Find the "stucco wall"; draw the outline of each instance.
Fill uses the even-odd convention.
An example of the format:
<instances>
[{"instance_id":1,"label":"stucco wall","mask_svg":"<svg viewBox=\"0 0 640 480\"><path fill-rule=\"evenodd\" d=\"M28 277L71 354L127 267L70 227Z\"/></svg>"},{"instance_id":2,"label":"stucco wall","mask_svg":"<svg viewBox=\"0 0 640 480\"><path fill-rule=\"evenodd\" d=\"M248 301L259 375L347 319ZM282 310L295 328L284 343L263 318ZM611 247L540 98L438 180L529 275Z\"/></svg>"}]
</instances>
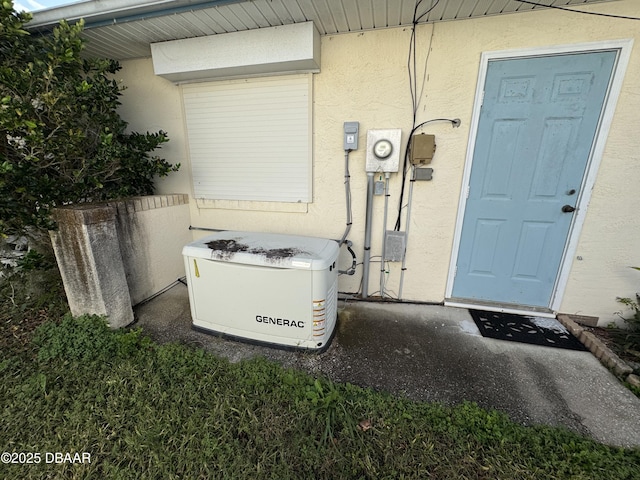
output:
<instances>
[{"instance_id":1,"label":"stucco wall","mask_svg":"<svg viewBox=\"0 0 640 480\"><path fill-rule=\"evenodd\" d=\"M437 153L431 166L435 169L433 181L415 183L403 299L436 302L444 300L464 168L481 53L487 51L530 48L632 38L638 34L638 22L555 11L542 11L420 26L417 30L418 80L420 86L426 62L425 82L417 122L442 117L462 119L462 127L455 129L448 123L433 123L422 130L436 135ZM360 121L360 149L351 154L351 174L354 221L350 236L360 263L363 251L366 180L364 169L366 130L374 128L403 128L403 144L411 127L412 115L407 68L410 28L398 28L322 37L321 73L314 75L313 102L313 139L314 145L313 202L295 212L277 212L272 204L229 205L224 208L204 208L202 203L190 201L191 223L196 226L224 229L256 230L340 238L345 227L345 207L343 177L342 125L344 121ZM640 110L640 37L636 39L581 235L571 271L559 311L600 317L603 325L616 318L614 312L620 309L615 296L630 296L640 288L640 274L626 267L640 264L640 185L638 117ZM134 130L166 130L171 140L162 153L168 160L182 163L181 172L159 182L160 192L192 192L179 86L154 76L150 58L125 62L119 76L128 88L124 93L122 113ZM372 256L381 254L383 197L375 197ZM628 0L584 8L622 15L637 15L637 0ZM394 228L401 176L392 174L388 228ZM341 276L340 291L357 292L361 278L361 266L354 277ZM391 262L387 290L397 292L401 264ZM369 293L379 290L379 263L372 264ZM343 251L342 265L345 269L350 263Z\"/></svg>"},{"instance_id":2,"label":"stucco wall","mask_svg":"<svg viewBox=\"0 0 640 480\"><path fill-rule=\"evenodd\" d=\"M181 253L183 246L191 241L189 225L188 195L156 195L130 198L122 201L113 202L117 209L116 222L118 233L118 239L132 306L137 305L170 285L185 274L183 259Z\"/></svg>"}]
</instances>

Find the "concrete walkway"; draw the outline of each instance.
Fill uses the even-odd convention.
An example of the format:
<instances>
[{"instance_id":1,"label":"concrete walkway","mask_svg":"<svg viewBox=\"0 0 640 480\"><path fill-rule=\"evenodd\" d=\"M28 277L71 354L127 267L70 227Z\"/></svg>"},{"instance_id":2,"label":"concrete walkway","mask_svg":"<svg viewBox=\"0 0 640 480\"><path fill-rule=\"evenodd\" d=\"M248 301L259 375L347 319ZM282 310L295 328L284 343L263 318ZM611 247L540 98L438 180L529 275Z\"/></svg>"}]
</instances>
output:
<instances>
[{"instance_id":1,"label":"concrete walkway","mask_svg":"<svg viewBox=\"0 0 640 480\"><path fill-rule=\"evenodd\" d=\"M233 361L259 356L333 380L405 395L413 399L454 405L468 399L486 408L504 411L515 421L525 424L561 425L607 444L622 446L640 446L640 400L627 389L590 353L496 340L482 337L467 310L440 306L359 302L341 303L337 333L329 349L322 354L291 352L226 340L192 330L187 288L180 284L136 309L137 325L158 342L179 342L198 346Z\"/></svg>"}]
</instances>

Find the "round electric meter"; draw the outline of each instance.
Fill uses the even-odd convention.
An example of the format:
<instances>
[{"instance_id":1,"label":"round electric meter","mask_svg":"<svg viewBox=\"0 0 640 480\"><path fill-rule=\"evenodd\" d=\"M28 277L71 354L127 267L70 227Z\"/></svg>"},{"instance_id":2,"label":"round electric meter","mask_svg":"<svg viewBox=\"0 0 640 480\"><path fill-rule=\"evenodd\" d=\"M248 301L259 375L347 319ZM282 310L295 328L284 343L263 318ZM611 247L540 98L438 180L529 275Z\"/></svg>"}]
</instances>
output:
<instances>
[{"instance_id":1,"label":"round electric meter","mask_svg":"<svg viewBox=\"0 0 640 480\"><path fill-rule=\"evenodd\" d=\"M380 159L385 159L389 157L393 151L393 147L390 141L385 139L381 139L376 142L373 147L373 152L376 157Z\"/></svg>"}]
</instances>

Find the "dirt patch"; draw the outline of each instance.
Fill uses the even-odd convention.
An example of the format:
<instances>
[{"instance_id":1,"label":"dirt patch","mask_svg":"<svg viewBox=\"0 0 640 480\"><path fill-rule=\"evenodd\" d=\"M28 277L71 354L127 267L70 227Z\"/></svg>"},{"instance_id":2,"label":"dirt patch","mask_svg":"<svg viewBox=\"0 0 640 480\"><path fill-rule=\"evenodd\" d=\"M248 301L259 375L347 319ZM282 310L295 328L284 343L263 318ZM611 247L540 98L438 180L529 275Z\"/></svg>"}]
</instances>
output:
<instances>
[{"instance_id":1,"label":"dirt patch","mask_svg":"<svg viewBox=\"0 0 640 480\"><path fill-rule=\"evenodd\" d=\"M635 373L640 373L640 357L629 352L618 342L609 329L600 327L594 327L582 326L583 330L590 332L595 336L606 346L610 349L622 360L633 368Z\"/></svg>"},{"instance_id":2,"label":"dirt patch","mask_svg":"<svg viewBox=\"0 0 640 480\"><path fill-rule=\"evenodd\" d=\"M265 249L259 248L249 250L250 254L251 253L264 255L267 259L277 259L290 258L295 256L306 252L299 249L293 248Z\"/></svg>"},{"instance_id":3,"label":"dirt patch","mask_svg":"<svg viewBox=\"0 0 640 480\"><path fill-rule=\"evenodd\" d=\"M245 251L249 249L248 245L242 244L233 239L221 239L208 242L206 244L211 250L226 252L231 253L235 253Z\"/></svg>"},{"instance_id":4,"label":"dirt patch","mask_svg":"<svg viewBox=\"0 0 640 480\"><path fill-rule=\"evenodd\" d=\"M276 262L286 258L290 258L300 254L308 254L308 252L295 248L281 248L267 249L260 247L251 248L247 245L239 242L235 239L221 239L211 241L206 243L207 247L213 250L213 259L228 261L237 253L245 252L257 255L262 255L271 261Z\"/></svg>"}]
</instances>

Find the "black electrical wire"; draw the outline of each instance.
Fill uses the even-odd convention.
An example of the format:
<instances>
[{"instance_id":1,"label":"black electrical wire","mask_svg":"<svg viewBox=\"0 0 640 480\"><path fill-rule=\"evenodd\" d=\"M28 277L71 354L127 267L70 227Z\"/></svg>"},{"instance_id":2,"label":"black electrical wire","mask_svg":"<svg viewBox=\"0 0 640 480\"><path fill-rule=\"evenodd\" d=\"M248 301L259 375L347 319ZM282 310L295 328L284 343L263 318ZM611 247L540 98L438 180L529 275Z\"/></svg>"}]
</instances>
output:
<instances>
[{"instance_id":1,"label":"black electrical wire","mask_svg":"<svg viewBox=\"0 0 640 480\"><path fill-rule=\"evenodd\" d=\"M415 22L415 23L419 22L424 17L430 13L440 2L440 0L436 0L435 3L432 3L431 7L424 12L423 12L416 20L414 16ZM417 7L421 2L422 4L422 0L418 1L420 2L417 2L416 9L417 11Z\"/></svg>"},{"instance_id":2,"label":"black electrical wire","mask_svg":"<svg viewBox=\"0 0 640 480\"><path fill-rule=\"evenodd\" d=\"M408 137L403 164L403 172L398 208L398 214L394 229L396 231L400 231L401 227L401 216L404 206L402 205L408 170L408 163L409 163L411 140L415 132L425 125L429 123L444 121L450 122L454 126L459 126L459 119L435 118L423 122L418 125L413 127Z\"/></svg>"},{"instance_id":3,"label":"black electrical wire","mask_svg":"<svg viewBox=\"0 0 640 480\"><path fill-rule=\"evenodd\" d=\"M338 271L338 275L345 275L343 274L350 275L350 276L355 274L357 265L358 265L356 255L354 251L351 247L352 247L352 242L350 241L346 241L343 243L347 245L347 249L351 255L352 257L352 263L349 269L345 270L340 270Z\"/></svg>"},{"instance_id":4,"label":"black electrical wire","mask_svg":"<svg viewBox=\"0 0 640 480\"><path fill-rule=\"evenodd\" d=\"M416 125L417 114L419 106L418 87L417 82L416 27L419 21L430 13L440 2L440 0L431 0L430 6L423 12L419 16L418 11L424 0L417 0L414 7L407 65L412 106L412 130L406 145L402 173L402 187L400 191L399 207L399 211L395 229L396 231L400 229L400 218L404 193L404 189L406 182L408 157L408 153L410 145L411 137L417 128ZM428 51L423 76L423 82L420 95L422 94L425 82L429 53ZM428 122L423 122L421 126ZM430 41L429 52L431 47Z\"/></svg>"},{"instance_id":5,"label":"black electrical wire","mask_svg":"<svg viewBox=\"0 0 640 480\"><path fill-rule=\"evenodd\" d=\"M409 84L412 103L413 117L413 126L415 126L415 120L417 116L417 110L419 105L419 101L417 89L417 76L416 39L416 26L420 20L430 13L440 2L440 0L432 0L431 6L426 11L419 15L418 14L418 9L424 0L417 0L415 4L414 8L408 58L407 65L409 77ZM426 61L423 78L423 89L424 87L424 76L426 76ZM429 45L429 50L431 46Z\"/></svg>"},{"instance_id":6,"label":"black electrical wire","mask_svg":"<svg viewBox=\"0 0 640 480\"><path fill-rule=\"evenodd\" d=\"M414 65L414 70L415 72L416 55L415 51L416 41L416 28L417 9L422 0L418 0L415 5L413 16L410 41L409 46L409 51L407 61L407 67L412 108L412 127L414 126L417 114L417 101L416 97L417 93L417 86L414 86L415 76L412 76L412 62Z\"/></svg>"},{"instance_id":7,"label":"black electrical wire","mask_svg":"<svg viewBox=\"0 0 640 480\"><path fill-rule=\"evenodd\" d=\"M515 0L519 2L532 5L542 7L554 9L561 10L569 12L582 14L589 15L599 16L611 18L633 20L640 20L640 17L635 17L619 15L579 10L574 9L562 6L544 4L536 1L526 0Z\"/></svg>"}]
</instances>

